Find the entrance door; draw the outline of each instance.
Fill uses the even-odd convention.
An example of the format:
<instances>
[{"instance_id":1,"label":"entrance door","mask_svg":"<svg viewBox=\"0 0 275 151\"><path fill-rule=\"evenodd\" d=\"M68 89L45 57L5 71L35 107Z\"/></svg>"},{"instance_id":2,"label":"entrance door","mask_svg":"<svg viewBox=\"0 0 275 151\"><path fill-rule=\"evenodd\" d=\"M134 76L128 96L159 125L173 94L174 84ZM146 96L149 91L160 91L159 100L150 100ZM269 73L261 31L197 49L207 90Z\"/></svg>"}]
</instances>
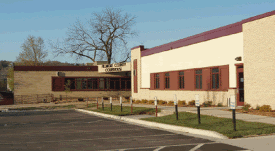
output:
<instances>
[{"instance_id":1,"label":"entrance door","mask_svg":"<svg viewBox=\"0 0 275 151\"><path fill-rule=\"evenodd\" d=\"M244 77L243 70L243 66L237 66L237 106L243 106L244 104Z\"/></svg>"}]
</instances>

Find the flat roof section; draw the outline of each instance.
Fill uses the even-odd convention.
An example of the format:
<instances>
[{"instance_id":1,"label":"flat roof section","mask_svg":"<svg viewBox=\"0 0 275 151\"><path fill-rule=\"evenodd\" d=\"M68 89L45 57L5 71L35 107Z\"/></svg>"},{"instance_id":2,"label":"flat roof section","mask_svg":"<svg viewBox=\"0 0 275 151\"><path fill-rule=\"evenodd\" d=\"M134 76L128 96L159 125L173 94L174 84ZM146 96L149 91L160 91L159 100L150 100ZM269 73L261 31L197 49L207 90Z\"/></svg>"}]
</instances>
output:
<instances>
[{"instance_id":1,"label":"flat roof section","mask_svg":"<svg viewBox=\"0 0 275 151\"><path fill-rule=\"evenodd\" d=\"M172 42L158 46L148 49L141 51L141 57L146 56L165 51L169 51L169 50L197 43L213 39L237 33L242 32L242 24L256 20L266 17L270 16L275 15L275 10L270 12L269 12L242 20L243 21L238 22L225 26L208 31L198 34L182 39ZM143 49L145 48L143 47L142 47ZM133 47L136 48L138 47Z\"/></svg>"},{"instance_id":2,"label":"flat roof section","mask_svg":"<svg viewBox=\"0 0 275 151\"><path fill-rule=\"evenodd\" d=\"M98 71L98 66L14 66L14 71Z\"/></svg>"}]
</instances>

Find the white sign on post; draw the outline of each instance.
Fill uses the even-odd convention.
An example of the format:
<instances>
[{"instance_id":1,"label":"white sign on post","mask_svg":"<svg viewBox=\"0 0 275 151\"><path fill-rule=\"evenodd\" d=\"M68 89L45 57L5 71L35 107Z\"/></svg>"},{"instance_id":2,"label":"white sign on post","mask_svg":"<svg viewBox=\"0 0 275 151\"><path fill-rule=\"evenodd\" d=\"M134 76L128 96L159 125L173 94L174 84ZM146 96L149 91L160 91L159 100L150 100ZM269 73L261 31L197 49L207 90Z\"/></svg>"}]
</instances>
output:
<instances>
[{"instance_id":1,"label":"white sign on post","mask_svg":"<svg viewBox=\"0 0 275 151\"><path fill-rule=\"evenodd\" d=\"M199 99L199 95L197 93L195 96L195 106L199 107L200 106Z\"/></svg>"},{"instance_id":2,"label":"white sign on post","mask_svg":"<svg viewBox=\"0 0 275 151\"><path fill-rule=\"evenodd\" d=\"M231 95L230 98L230 109L236 109L236 100L235 95Z\"/></svg>"},{"instance_id":3,"label":"white sign on post","mask_svg":"<svg viewBox=\"0 0 275 151\"><path fill-rule=\"evenodd\" d=\"M174 98L174 105L177 105L178 103L177 97L175 93Z\"/></svg>"},{"instance_id":4,"label":"white sign on post","mask_svg":"<svg viewBox=\"0 0 275 151\"><path fill-rule=\"evenodd\" d=\"M110 97L110 103L112 103L112 97Z\"/></svg>"},{"instance_id":5,"label":"white sign on post","mask_svg":"<svg viewBox=\"0 0 275 151\"><path fill-rule=\"evenodd\" d=\"M130 97L130 103L132 106L132 97Z\"/></svg>"},{"instance_id":6,"label":"white sign on post","mask_svg":"<svg viewBox=\"0 0 275 151\"><path fill-rule=\"evenodd\" d=\"M155 97L155 106L157 106L157 97Z\"/></svg>"},{"instance_id":7,"label":"white sign on post","mask_svg":"<svg viewBox=\"0 0 275 151\"><path fill-rule=\"evenodd\" d=\"M122 104L122 97L120 95L120 104Z\"/></svg>"}]
</instances>

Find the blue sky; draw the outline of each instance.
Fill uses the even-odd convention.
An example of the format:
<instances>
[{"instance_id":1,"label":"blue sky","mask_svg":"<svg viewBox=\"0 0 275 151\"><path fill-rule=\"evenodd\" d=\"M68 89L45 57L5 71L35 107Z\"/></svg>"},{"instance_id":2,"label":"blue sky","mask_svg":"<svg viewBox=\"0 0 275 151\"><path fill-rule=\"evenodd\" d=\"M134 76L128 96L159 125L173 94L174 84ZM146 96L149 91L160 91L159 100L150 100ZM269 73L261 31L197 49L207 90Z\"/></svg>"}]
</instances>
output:
<instances>
[{"instance_id":1,"label":"blue sky","mask_svg":"<svg viewBox=\"0 0 275 151\"><path fill-rule=\"evenodd\" d=\"M127 0L66 0L0 0L0 60L14 61L21 51L21 46L25 39L30 35L42 37L45 41L46 47L48 54L47 60L57 60L62 62L79 63L91 62L91 60L84 58L78 61L69 55L62 56L54 58L54 56L48 42L65 39L67 30L75 23L78 17L83 22L91 18L93 12L99 12L107 7L111 7L120 9L136 17L136 25L132 28L138 32L138 36L128 40L128 47L129 49L138 45L144 45L146 49L167 43L203 32L240 21L244 19L274 10L275 6L274 0L233 0L229 1L213 0L190 0L186 1L172 0L141 0L137 1Z\"/></svg>"}]
</instances>

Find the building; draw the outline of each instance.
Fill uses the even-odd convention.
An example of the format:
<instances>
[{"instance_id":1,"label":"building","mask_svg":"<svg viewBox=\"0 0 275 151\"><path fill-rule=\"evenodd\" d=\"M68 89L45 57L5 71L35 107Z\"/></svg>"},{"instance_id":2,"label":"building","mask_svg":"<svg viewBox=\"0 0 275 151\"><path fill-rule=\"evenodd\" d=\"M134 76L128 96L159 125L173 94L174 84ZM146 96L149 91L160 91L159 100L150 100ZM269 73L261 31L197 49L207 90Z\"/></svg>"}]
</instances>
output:
<instances>
[{"instance_id":1,"label":"building","mask_svg":"<svg viewBox=\"0 0 275 151\"><path fill-rule=\"evenodd\" d=\"M14 66L14 98L16 103L22 102L22 95L34 95L40 96L44 96L39 100L48 99L53 96L59 98L62 96L75 97L79 98L94 97L103 97L118 96L129 97L131 94L130 65L130 62L126 63L110 64L105 64L108 62L96 62L90 65L82 66ZM66 87L70 89L70 93L66 93L65 85L67 84L70 79L71 84Z\"/></svg>"},{"instance_id":2,"label":"building","mask_svg":"<svg viewBox=\"0 0 275 151\"><path fill-rule=\"evenodd\" d=\"M132 93L133 99L142 99L153 100L155 96L160 100L173 101L174 95L177 95L178 100L184 100L188 102L195 99L195 95L199 93L199 98L200 102L211 101L215 104L221 103L227 105L231 95L235 95L236 99L237 105L241 106L247 103L254 107L264 105L269 105L275 110L275 40L275 11L271 11L266 13L243 20L239 22L235 23L179 40L148 49L143 46L138 46L131 49L132 87Z\"/></svg>"}]
</instances>

